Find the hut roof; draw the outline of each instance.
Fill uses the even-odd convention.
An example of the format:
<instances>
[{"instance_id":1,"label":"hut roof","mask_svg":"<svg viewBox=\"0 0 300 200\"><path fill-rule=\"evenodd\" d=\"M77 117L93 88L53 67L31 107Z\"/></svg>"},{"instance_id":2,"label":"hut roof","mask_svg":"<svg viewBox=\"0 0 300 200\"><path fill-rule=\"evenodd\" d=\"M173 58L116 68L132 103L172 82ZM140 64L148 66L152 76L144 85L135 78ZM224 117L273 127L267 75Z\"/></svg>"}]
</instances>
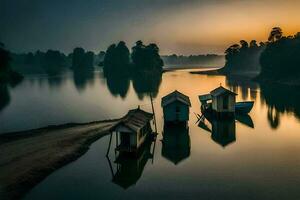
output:
<instances>
[{"instance_id":1,"label":"hut roof","mask_svg":"<svg viewBox=\"0 0 300 200\"><path fill-rule=\"evenodd\" d=\"M189 97L183 94L176 90L175 91L169 94L162 98L162 102L161 103L162 107L163 107L170 104L171 103L176 102L174 101L178 101L182 103L188 105L186 106L191 106L191 103Z\"/></svg>"},{"instance_id":2,"label":"hut roof","mask_svg":"<svg viewBox=\"0 0 300 200\"><path fill-rule=\"evenodd\" d=\"M210 92L211 96L219 96L224 94L228 94L237 95L237 94L221 86L215 89Z\"/></svg>"},{"instance_id":3,"label":"hut roof","mask_svg":"<svg viewBox=\"0 0 300 200\"><path fill-rule=\"evenodd\" d=\"M113 127L111 128L113 129L120 125L123 125L136 132L137 131L145 126L149 121L153 119L153 114L142 110L139 108L131 110L125 115L125 116L121 118L119 122Z\"/></svg>"},{"instance_id":4,"label":"hut roof","mask_svg":"<svg viewBox=\"0 0 300 200\"><path fill-rule=\"evenodd\" d=\"M211 94L204 94L206 95L201 95L200 94L199 99L201 102L211 100L212 98Z\"/></svg>"}]
</instances>

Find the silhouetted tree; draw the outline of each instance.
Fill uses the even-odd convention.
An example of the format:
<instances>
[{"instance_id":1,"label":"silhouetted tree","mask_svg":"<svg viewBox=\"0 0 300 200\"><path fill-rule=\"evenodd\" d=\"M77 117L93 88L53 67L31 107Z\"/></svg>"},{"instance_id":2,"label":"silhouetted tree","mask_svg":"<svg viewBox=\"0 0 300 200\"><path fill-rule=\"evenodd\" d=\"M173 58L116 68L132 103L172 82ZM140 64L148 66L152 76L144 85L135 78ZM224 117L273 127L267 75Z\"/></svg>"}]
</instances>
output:
<instances>
[{"instance_id":1,"label":"silhouetted tree","mask_svg":"<svg viewBox=\"0 0 300 200\"><path fill-rule=\"evenodd\" d=\"M269 35L268 40L270 42L274 42L282 38L283 34L282 29L279 27L274 27L271 31Z\"/></svg>"},{"instance_id":2,"label":"silhouetted tree","mask_svg":"<svg viewBox=\"0 0 300 200\"><path fill-rule=\"evenodd\" d=\"M242 40L240 41L241 49L247 49L249 46L248 42L244 40Z\"/></svg>"},{"instance_id":3,"label":"silhouetted tree","mask_svg":"<svg viewBox=\"0 0 300 200\"><path fill-rule=\"evenodd\" d=\"M131 56L133 64L135 68L135 70L157 70L161 71L164 64L159 54L159 49L157 45L153 43L149 44L150 45L145 46L141 40L137 41L135 46L133 47L132 48L132 52Z\"/></svg>"},{"instance_id":4,"label":"silhouetted tree","mask_svg":"<svg viewBox=\"0 0 300 200\"><path fill-rule=\"evenodd\" d=\"M249 73L259 73L260 69L259 60L260 55L264 47L262 46L258 46L256 41L252 40L249 45L247 41L241 39L240 44L241 45L237 44L231 45L225 52L225 56L226 62L224 67L218 71L223 74L245 74L249 75Z\"/></svg>"},{"instance_id":5,"label":"silhouetted tree","mask_svg":"<svg viewBox=\"0 0 300 200\"><path fill-rule=\"evenodd\" d=\"M72 68L75 69L83 69L85 70L92 69L94 65L94 53L90 51L86 52L85 51L83 48L79 47L78 47L74 49L72 54L70 56L72 59Z\"/></svg>"},{"instance_id":6,"label":"silhouetted tree","mask_svg":"<svg viewBox=\"0 0 300 200\"><path fill-rule=\"evenodd\" d=\"M252 40L250 43L250 47L253 48L254 48L258 47L257 42L256 40Z\"/></svg>"},{"instance_id":7,"label":"silhouetted tree","mask_svg":"<svg viewBox=\"0 0 300 200\"><path fill-rule=\"evenodd\" d=\"M8 69L9 68L9 64L11 60L10 53L8 50L6 50L3 43L1 43L0 48L0 71L2 71L2 72Z\"/></svg>"},{"instance_id":8,"label":"silhouetted tree","mask_svg":"<svg viewBox=\"0 0 300 200\"><path fill-rule=\"evenodd\" d=\"M282 31L278 26L272 29L270 36L270 42L266 45L266 49L263 52L260 58L260 62L262 67L261 73L259 77L260 80L265 79L273 80L278 81L286 81L291 82L294 80L299 79L300 71L300 38L298 34L288 37L282 37Z\"/></svg>"},{"instance_id":9,"label":"silhouetted tree","mask_svg":"<svg viewBox=\"0 0 300 200\"><path fill-rule=\"evenodd\" d=\"M104 59L104 72L107 76L108 73L113 73L116 75L123 76L128 74L129 72L129 55L130 53L128 48L127 47L125 42L121 41L118 44L118 45L113 44L109 46L106 52Z\"/></svg>"}]
</instances>

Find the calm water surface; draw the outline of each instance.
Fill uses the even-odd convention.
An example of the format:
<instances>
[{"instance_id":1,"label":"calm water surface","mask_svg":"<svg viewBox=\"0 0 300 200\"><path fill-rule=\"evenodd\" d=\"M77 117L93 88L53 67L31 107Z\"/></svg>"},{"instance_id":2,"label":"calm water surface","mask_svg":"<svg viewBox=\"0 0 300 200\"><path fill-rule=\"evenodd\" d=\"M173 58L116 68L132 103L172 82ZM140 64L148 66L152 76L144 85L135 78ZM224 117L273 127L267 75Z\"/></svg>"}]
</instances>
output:
<instances>
[{"instance_id":1,"label":"calm water surface","mask_svg":"<svg viewBox=\"0 0 300 200\"><path fill-rule=\"evenodd\" d=\"M110 153L109 160L105 156L109 139L108 135L92 144L90 150L78 160L67 165L56 171L35 187L26 195L25 199L164 199L300 199L300 126L300 110L298 88L263 85L243 81L231 80L223 76L194 75L184 70L163 73L161 83L158 79L153 90L155 109L158 121L159 135L157 141L144 149L141 157L123 163L121 174L117 174L114 151ZM113 82L104 78L101 71L87 75L86 79L79 78L71 73L59 77L35 76L28 77L18 86L9 90L9 102L0 112L0 121L6 123L1 123L0 132L6 132L34 128L52 124L59 124L69 122L84 122L119 117L123 115L130 109L135 108L139 105L147 111L151 111L150 100L142 81L134 80L121 80ZM212 124L207 119L199 125L193 112L200 113L200 106L197 96L217 87L221 84L239 93L238 100L252 100L256 102L249 116L239 118L235 121L227 123L217 122L213 125L222 127L218 133L208 131L213 129ZM160 106L160 98L176 89L190 96L192 105L190 114L189 129L180 138L168 133L170 130L164 129L162 119L162 110ZM171 152L162 140L163 139L175 147ZM127 180L113 178L117 176L127 177Z\"/></svg>"}]
</instances>

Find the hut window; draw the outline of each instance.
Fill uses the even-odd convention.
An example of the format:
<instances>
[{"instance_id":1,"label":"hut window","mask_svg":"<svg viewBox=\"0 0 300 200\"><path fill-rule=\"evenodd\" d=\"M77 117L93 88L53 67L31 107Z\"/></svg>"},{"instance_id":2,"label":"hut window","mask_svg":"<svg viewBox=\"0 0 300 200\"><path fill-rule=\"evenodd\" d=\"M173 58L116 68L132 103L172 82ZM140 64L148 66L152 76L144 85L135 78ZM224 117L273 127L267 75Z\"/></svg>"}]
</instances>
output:
<instances>
[{"instance_id":1,"label":"hut window","mask_svg":"<svg viewBox=\"0 0 300 200\"><path fill-rule=\"evenodd\" d=\"M223 99L223 109L228 109L229 97L228 96L224 96Z\"/></svg>"}]
</instances>

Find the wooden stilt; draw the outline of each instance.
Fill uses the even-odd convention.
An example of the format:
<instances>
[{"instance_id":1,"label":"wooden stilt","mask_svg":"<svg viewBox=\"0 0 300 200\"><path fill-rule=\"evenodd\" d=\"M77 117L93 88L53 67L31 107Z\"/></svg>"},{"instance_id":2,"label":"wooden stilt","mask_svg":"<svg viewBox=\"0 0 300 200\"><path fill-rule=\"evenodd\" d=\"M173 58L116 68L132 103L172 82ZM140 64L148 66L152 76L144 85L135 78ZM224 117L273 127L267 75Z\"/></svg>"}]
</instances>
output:
<instances>
[{"instance_id":1,"label":"wooden stilt","mask_svg":"<svg viewBox=\"0 0 300 200\"><path fill-rule=\"evenodd\" d=\"M109 144L106 155L108 157L110 151L112 139L112 136L113 132L111 132L110 137Z\"/></svg>"},{"instance_id":2,"label":"wooden stilt","mask_svg":"<svg viewBox=\"0 0 300 200\"><path fill-rule=\"evenodd\" d=\"M107 157L106 155L109 165L112 176L112 178L113 178L115 174L114 173L113 168L111 162L108 155Z\"/></svg>"},{"instance_id":3,"label":"wooden stilt","mask_svg":"<svg viewBox=\"0 0 300 200\"><path fill-rule=\"evenodd\" d=\"M156 120L155 112L153 102L152 95L150 92L151 105L152 107L153 117L155 129L155 133L157 133L157 129Z\"/></svg>"}]
</instances>

